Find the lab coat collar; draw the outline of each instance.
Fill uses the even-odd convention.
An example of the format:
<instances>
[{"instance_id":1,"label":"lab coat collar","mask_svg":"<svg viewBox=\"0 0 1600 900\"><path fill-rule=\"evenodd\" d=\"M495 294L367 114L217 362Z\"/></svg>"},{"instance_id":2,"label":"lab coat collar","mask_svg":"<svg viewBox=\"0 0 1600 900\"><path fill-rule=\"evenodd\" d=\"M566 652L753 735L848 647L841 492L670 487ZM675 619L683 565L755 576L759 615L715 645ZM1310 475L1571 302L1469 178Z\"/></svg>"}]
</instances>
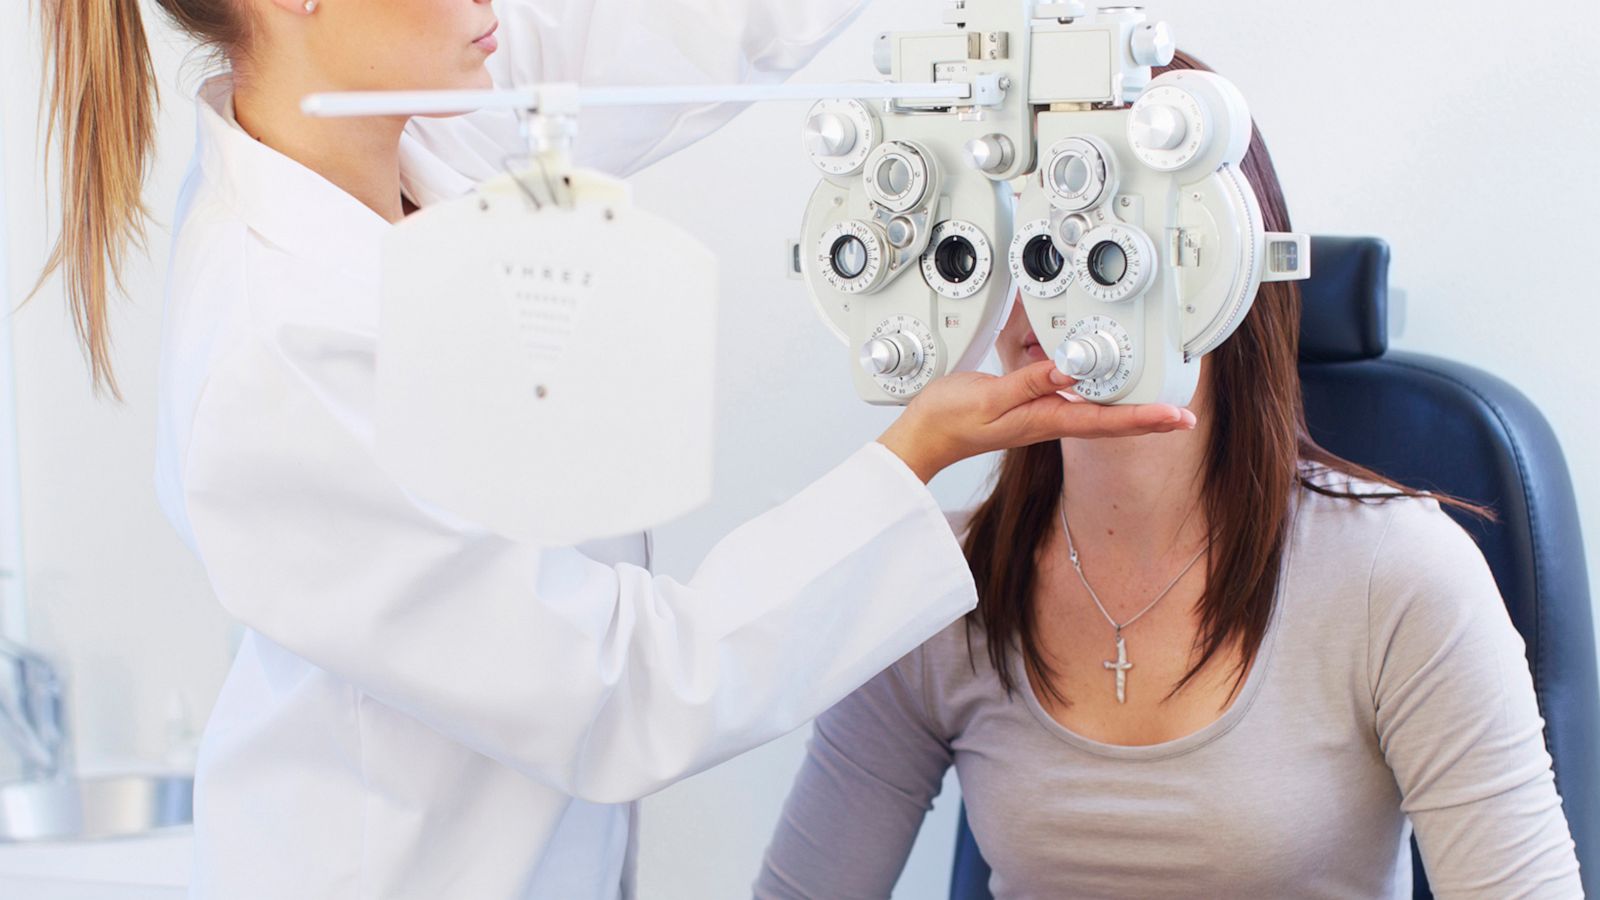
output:
<instances>
[{"instance_id":1,"label":"lab coat collar","mask_svg":"<svg viewBox=\"0 0 1600 900\"><path fill-rule=\"evenodd\" d=\"M392 224L321 175L252 138L237 123L233 109L233 83L231 74L223 73L205 80L197 95L198 126L197 157L206 179L259 236L286 253L339 270L363 281L377 282L381 268L382 242ZM474 182L449 166L408 133L403 135L400 150L402 187L406 195L420 207L458 197L473 189Z\"/></svg>"}]
</instances>

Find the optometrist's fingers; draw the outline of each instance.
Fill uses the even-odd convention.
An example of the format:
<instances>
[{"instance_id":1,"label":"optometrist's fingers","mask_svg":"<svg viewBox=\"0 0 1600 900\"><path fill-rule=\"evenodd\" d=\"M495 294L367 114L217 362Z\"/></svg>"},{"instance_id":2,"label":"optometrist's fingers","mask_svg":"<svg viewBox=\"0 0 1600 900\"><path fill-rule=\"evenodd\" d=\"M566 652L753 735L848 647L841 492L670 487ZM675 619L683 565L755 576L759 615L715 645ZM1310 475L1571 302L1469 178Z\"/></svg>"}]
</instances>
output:
<instances>
[{"instance_id":1,"label":"optometrist's fingers","mask_svg":"<svg viewBox=\"0 0 1600 900\"><path fill-rule=\"evenodd\" d=\"M1194 429L1197 421L1192 411L1174 406L1158 404L1109 406L1085 402L1071 402L1060 396L1050 395L1035 399L1012 409L994 422L998 440L1020 445L1061 438L1100 438L1123 437Z\"/></svg>"},{"instance_id":2,"label":"optometrist's fingers","mask_svg":"<svg viewBox=\"0 0 1600 900\"><path fill-rule=\"evenodd\" d=\"M1048 360L1034 363L1003 376L994 377L979 385L980 389L988 392L997 411L996 416L1038 398L1051 396L1069 388L1076 383L1074 379L1059 370L1053 362Z\"/></svg>"},{"instance_id":3,"label":"optometrist's fingers","mask_svg":"<svg viewBox=\"0 0 1600 900\"><path fill-rule=\"evenodd\" d=\"M1001 377L977 373L955 373L933 381L880 438L880 442L897 454L925 481L950 464L975 455L1065 437L1089 438L1123 436L1193 428L1193 414L1170 406L1104 407L1090 403L1069 401L1058 392L1069 383L1046 361Z\"/></svg>"}]
</instances>

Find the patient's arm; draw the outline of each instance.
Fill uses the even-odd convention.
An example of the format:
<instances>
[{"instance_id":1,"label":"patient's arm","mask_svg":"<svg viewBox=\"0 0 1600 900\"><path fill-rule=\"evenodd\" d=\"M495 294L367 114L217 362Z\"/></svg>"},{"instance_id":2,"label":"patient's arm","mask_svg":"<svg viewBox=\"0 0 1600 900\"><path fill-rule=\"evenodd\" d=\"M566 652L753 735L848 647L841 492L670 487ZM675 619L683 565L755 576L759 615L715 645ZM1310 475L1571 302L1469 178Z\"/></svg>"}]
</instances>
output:
<instances>
[{"instance_id":1,"label":"patient's arm","mask_svg":"<svg viewBox=\"0 0 1600 900\"><path fill-rule=\"evenodd\" d=\"M840 900L888 897L903 867L925 815L953 758L947 737L930 712L923 669L923 648L918 649L840 702L817 721L805 761L788 798L753 893L762 900L797 898Z\"/></svg>"},{"instance_id":2,"label":"patient's arm","mask_svg":"<svg viewBox=\"0 0 1600 900\"><path fill-rule=\"evenodd\" d=\"M1400 504L1372 568L1369 598L1369 669L1380 745L1402 795L1402 807L1413 822L1432 890L1440 898L1582 897L1576 858L1553 780L1536 699L1521 640L1509 619L1490 571L1469 537L1429 504Z\"/></svg>"}]
</instances>

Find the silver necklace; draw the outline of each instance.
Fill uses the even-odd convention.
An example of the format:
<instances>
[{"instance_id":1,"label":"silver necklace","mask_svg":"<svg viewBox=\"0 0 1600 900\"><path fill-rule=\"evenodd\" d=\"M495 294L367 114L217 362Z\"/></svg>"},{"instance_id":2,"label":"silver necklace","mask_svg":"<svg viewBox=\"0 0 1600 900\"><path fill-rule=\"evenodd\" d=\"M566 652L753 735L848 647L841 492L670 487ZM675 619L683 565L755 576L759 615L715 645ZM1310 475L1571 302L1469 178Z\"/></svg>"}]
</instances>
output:
<instances>
[{"instance_id":1,"label":"silver necklace","mask_svg":"<svg viewBox=\"0 0 1600 900\"><path fill-rule=\"evenodd\" d=\"M1128 660L1125 641L1122 632L1155 607L1198 562L1210 548L1209 540L1167 586L1145 607L1125 622L1118 623L1111 616L1084 574L1079 556L1072 538L1065 511L1066 497L1063 489L1060 507L1061 522L1066 540L1071 564L1083 586L1100 612L1114 630L1117 657L1115 661L1104 661L1104 667L1115 672L1115 690L1118 703L1125 704L1127 673L1134 665Z\"/></svg>"}]
</instances>

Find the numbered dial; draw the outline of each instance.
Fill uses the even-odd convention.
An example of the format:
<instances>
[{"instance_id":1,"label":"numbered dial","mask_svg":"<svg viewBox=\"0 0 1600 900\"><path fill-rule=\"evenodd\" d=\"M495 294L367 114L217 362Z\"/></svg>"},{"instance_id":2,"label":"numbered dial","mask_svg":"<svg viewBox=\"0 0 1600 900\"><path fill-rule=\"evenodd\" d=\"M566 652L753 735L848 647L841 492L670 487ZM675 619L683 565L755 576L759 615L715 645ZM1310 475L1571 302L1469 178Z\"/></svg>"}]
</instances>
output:
<instances>
[{"instance_id":1,"label":"numbered dial","mask_svg":"<svg viewBox=\"0 0 1600 900\"><path fill-rule=\"evenodd\" d=\"M920 392L934 378L939 366L939 352L933 334L926 324L909 315L896 315L882 321L872 332L860 352L861 365L885 393L897 398L908 398Z\"/></svg>"},{"instance_id":2,"label":"numbered dial","mask_svg":"<svg viewBox=\"0 0 1600 900\"><path fill-rule=\"evenodd\" d=\"M1051 299L1059 296L1067 290L1074 278L1074 267L1063 257L1052 238L1049 219L1037 219L1024 224L1013 237L1008 256L1009 266L1013 277L1023 293L1038 299Z\"/></svg>"},{"instance_id":3,"label":"numbered dial","mask_svg":"<svg viewBox=\"0 0 1600 900\"><path fill-rule=\"evenodd\" d=\"M813 104L802 131L802 141L813 163L826 175L849 176L860 171L879 139L880 129L876 117L865 105L856 100L826 99Z\"/></svg>"},{"instance_id":4,"label":"numbered dial","mask_svg":"<svg viewBox=\"0 0 1600 900\"><path fill-rule=\"evenodd\" d=\"M1112 150L1097 139L1084 137L1072 137L1058 141L1051 147L1043 174L1045 185L1050 194L1052 207L1069 212L1079 212L1097 207L1115 193L1117 181Z\"/></svg>"},{"instance_id":5,"label":"numbered dial","mask_svg":"<svg viewBox=\"0 0 1600 900\"><path fill-rule=\"evenodd\" d=\"M1114 224L1094 228L1080 239L1075 256L1075 275L1082 290L1090 296L1105 302L1118 302L1135 298L1149 287L1155 271L1155 250L1149 238L1141 231L1128 225Z\"/></svg>"},{"instance_id":6,"label":"numbered dial","mask_svg":"<svg viewBox=\"0 0 1600 900\"><path fill-rule=\"evenodd\" d=\"M856 294L870 291L881 285L887 270L886 259L887 237L876 225L858 220L847 220L835 224L824 230L818 241L816 252L816 263L826 282L836 290L848 294Z\"/></svg>"},{"instance_id":7,"label":"numbered dial","mask_svg":"<svg viewBox=\"0 0 1600 900\"><path fill-rule=\"evenodd\" d=\"M1081 319L1072 326L1052 356L1061 370L1079 379L1074 388L1075 392L1086 399L1097 401L1113 399L1125 389L1132 377L1135 363L1133 344L1126 330L1109 316L1096 315Z\"/></svg>"},{"instance_id":8,"label":"numbered dial","mask_svg":"<svg viewBox=\"0 0 1600 900\"><path fill-rule=\"evenodd\" d=\"M1201 102L1187 90L1169 85L1159 85L1149 89L1135 102L1128 121L1128 137L1134 153L1144 164L1157 171L1170 172L1184 168L1203 152L1210 133L1207 111Z\"/></svg>"},{"instance_id":9,"label":"numbered dial","mask_svg":"<svg viewBox=\"0 0 1600 900\"><path fill-rule=\"evenodd\" d=\"M980 291L986 284L992 272L992 249L988 238L979 227L969 222L958 220L948 220L937 225L933 231L928 246L921 258L922 271L926 282L937 294L952 299L966 299Z\"/></svg>"},{"instance_id":10,"label":"numbered dial","mask_svg":"<svg viewBox=\"0 0 1600 900\"><path fill-rule=\"evenodd\" d=\"M936 193L936 174L931 155L918 145L905 141L891 141L878 146L869 153L865 165L865 187L868 198L874 203L895 213L904 213L915 209Z\"/></svg>"},{"instance_id":11,"label":"numbered dial","mask_svg":"<svg viewBox=\"0 0 1600 900\"><path fill-rule=\"evenodd\" d=\"M1186 167L1205 151L1211 132L1211 122L1206 107L1195 95L1184 89L1171 85L1156 85L1147 90L1134 104L1128 120L1128 137L1135 155L1147 166L1160 172L1172 172Z\"/></svg>"},{"instance_id":12,"label":"numbered dial","mask_svg":"<svg viewBox=\"0 0 1600 900\"><path fill-rule=\"evenodd\" d=\"M1190 70L1170 71L1158 76L1133 104L1127 119L1127 137L1137 158L1152 169L1168 174L1187 169L1199 173L1211 172L1223 165L1241 163L1249 146L1252 130L1248 107L1236 86L1215 73Z\"/></svg>"}]
</instances>

